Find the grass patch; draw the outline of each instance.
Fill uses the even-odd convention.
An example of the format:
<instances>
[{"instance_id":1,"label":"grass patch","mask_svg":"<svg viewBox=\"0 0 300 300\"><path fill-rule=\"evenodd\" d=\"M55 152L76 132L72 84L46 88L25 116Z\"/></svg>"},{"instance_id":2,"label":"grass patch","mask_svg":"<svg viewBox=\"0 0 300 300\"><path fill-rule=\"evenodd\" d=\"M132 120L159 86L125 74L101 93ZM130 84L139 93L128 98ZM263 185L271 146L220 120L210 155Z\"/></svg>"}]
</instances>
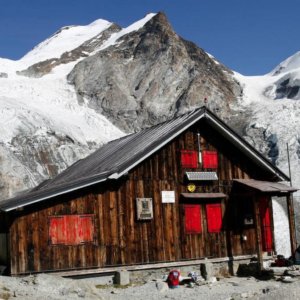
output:
<instances>
[{"instance_id":1,"label":"grass patch","mask_svg":"<svg viewBox=\"0 0 300 300\"><path fill-rule=\"evenodd\" d=\"M10 299L11 295L9 292L5 291L0 293L0 298L6 300Z\"/></svg>"},{"instance_id":2,"label":"grass patch","mask_svg":"<svg viewBox=\"0 0 300 300\"><path fill-rule=\"evenodd\" d=\"M125 289L131 286L132 286L132 284L122 285L118 284L114 284L113 286L114 288Z\"/></svg>"},{"instance_id":3,"label":"grass patch","mask_svg":"<svg viewBox=\"0 0 300 300\"><path fill-rule=\"evenodd\" d=\"M131 284L124 285L116 284L109 285L105 284L103 285L99 284L99 285L94 286L98 289L115 288L120 289L125 289L133 285Z\"/></svg>"},{"instance_id":4,"label":"grass patch","mask_svg":"<svg viewBox=\"0 0 300 300\"><path fill-rule=\"evenodd\" d=\"M97 289L105 289L111 286L109 285L105 285L107 284L103 285L100 284L95 286Z\"/></svg>"}]
</instances>

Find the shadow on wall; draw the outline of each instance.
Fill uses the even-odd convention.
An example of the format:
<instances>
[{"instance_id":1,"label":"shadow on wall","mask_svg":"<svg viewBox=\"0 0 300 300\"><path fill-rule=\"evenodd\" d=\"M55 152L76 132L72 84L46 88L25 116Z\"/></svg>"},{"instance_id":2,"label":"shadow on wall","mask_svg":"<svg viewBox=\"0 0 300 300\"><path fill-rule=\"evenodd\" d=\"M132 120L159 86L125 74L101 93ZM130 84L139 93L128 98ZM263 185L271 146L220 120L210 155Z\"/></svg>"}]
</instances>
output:
<instances>
[{"instance_id":1,"label":"shadow on wall","mask_svg":"<svg viewBox=\"0 0 300 300\"><path fill-rule=\"evenodd\" d=\"M297 246L299 246L300 244L300 196L294 196L293 199L294 199L294 203L295 219L296 234L297 242Z\"/></svg>"}]
</instances>

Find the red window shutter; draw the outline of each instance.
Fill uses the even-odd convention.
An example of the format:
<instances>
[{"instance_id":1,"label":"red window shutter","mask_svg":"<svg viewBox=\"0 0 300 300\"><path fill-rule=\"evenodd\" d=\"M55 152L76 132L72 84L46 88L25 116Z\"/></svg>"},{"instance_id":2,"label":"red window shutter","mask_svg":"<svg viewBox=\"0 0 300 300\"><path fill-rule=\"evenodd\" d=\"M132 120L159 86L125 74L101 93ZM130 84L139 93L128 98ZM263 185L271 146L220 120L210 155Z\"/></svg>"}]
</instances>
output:
<instances>
[{"instance_id":1,"label":"red window shutter","mask_svg":"<svg viewBox=\"0 0 300 300\"><path fill-rule=\"evenodd\" d=\"M198 155L197 151L189 150L181 150L181 164L183 168L197 168L198 166Z\"/></svg>"},{"instance_id":2,"label":"red window shutter","mask_svg":"<svg viewBox=\"0 0 300 300\"><path fill-rule=\"evenodd\" d=\"M200 233L202 232L201 217L201 209L200 205L184 205L185 211L185 227L186 233Z\"/></svg>"},{"instance_id":3,"label":"red window shutter","mask_svg":"<svg viewBox=\"0 0 300 300\"><path fill-rule=\"evenodd\" d=\"M207 204L206 206L207 222L208 232L211 233L217 233L221 231L222 227L222 211L221 204L219 203L215 204Z\"/></svg>"},{"instance_id":4,"label":"red window shutter","mask_svg":"<svg viewBox=\"0 0 300 300\"><path fill-rule=\"evenodd\" d=\"M218 168L218 156L216 151L203 151L202 155L203 167L203 168L216 169Z\"/></svg>"},{"instance_id":5,"label":"red window shutter","mask_svg":"<svg viewBox=\"0 0 300 300\"><path fill-rule=\"evenodd\" d=\"M49 219L49 235L50 243L54 245L62 244L67 245L77 245L82 243L89 242L93 241L94 231L93 219L93 215L63 215L61 216L51 216Z\"/></svg>"},{"instance_id":6,"label":"red window shutter","mask_svg":"<svg viewBox=\"0 0 300 300\"><path fill-rule=\"evenodd\" d=\"M50 217L49 224L49 233L50 243L53 244L63 244L64 242L65 228L64 217L62 216L58 216L56 217Z\"/></svg>"},{"instance_id":7,"label":"red window shutter","mask_svg":"<svg viewBox=\"0 0 300 300\"><path fill-rule=\"evenodd\" d=\"M79 231L80 241L83 242L89 242L93 241L94 233L94 227L93 220L91 215L82 215L81 217L80 215L79 221L80 227L79 225L80 230Z\"/></svg>"},{"instance_id":8,"label":"red window shutter","mask_svg":"<svg viewBox=\"0 0 300 300\"><path fill-rule=\"evenodd\" d=\"M271 213L269 205L269 202L267 197L262 197L261 199L260 197L259 208L261 220L262 245L263 251L269 252L273 250L272 243L273 245L272 232Z\"/></svg>"},{"instance_id":9,"label":"red window shutter","mask_svg":"<svg viewBox=\"0 0 300 300\"><path fill-rule=\"evenodd\" d=\"M79 216L77 215L66 215L65 217L64 215L67 230L66 231L66 235L65 244L68 245L75 245L80 243L79 234Z\"/></svg>"}]
</instances>

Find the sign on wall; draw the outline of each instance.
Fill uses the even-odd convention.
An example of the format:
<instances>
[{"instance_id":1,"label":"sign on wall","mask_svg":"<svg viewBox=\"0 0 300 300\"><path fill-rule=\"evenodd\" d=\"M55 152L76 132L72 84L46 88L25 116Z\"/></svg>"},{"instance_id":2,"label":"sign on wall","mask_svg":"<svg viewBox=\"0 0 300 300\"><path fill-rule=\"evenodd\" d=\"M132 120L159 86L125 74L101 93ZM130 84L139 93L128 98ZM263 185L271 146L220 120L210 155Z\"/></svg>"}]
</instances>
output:
<instances>
[{"instance_id":1,"label":"sign on wall","mask_svg":"<svg viewBox=\"0 0 300 300\"><path fill-rule=\"evenodd\" d=\"M137 214L137 220L146 220L153 219L153 203L152 198L136 198Z\"/></svg>"},{"instance_id":2,"label":"sign on wall","mask_svg":"<svg viewBox=\"0 0 300 300\"><path fill-rule=\"evenodd\" d=\"M162 203L175 203L175 191L162 191L161 193L162 199Z\"/></svg>"}]
</instances>

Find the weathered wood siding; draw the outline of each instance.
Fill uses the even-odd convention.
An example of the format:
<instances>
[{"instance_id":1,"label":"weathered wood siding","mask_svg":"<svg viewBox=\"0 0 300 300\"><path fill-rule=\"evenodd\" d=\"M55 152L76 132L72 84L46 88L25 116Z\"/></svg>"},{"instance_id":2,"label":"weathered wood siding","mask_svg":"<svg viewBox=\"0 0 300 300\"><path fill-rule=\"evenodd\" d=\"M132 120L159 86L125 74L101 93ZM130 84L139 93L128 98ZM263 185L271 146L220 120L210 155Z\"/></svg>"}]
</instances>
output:
<instances>
[{"instance_id":1,"label":"weathered wood siding","mask_svg":"<svg viewBox=\"0 0 300 300\"><path fill-rule=\"evenodd\" d=\"M270 180L270 175L265 173L219 135L211 129L204 127L200 123L195 126L167 145L132 170L128 175L117 181L111 181L39 203L11 215L10 238L11 273L16 274L54 270L73 269L158 262L176 261L206 257L223 257L229 255L255 254L255 234L253 226L245 227L228 222L238 213L236 203L245 200L237 195L232 188L232 178L252 178ZM229 196L222 200L223 226L221 233L207 233L205 203L217 201L213 199L192 201L201 204L203 232L198 234L186 234L184 223L184 203L191 200L183 200L180 193L187 192L187 183L184 178L185 169L181 169L180 158L180 149L198 150L197 139L198 129L201 134L201 150L217 150L219 163L217 172L219 180L211 182L197 182L197 192L222 192ZM49 245L49 216L69 214L94 214L95 226L95 233L94 242L74 246L60 245ZM136 221L136 199L140 198L153 198L154 219L147 221ZM176 202L165 204L161 202L161 194L163 190L175 190ZM246 242L241 241L241 234L248 236Z\"/></svg>"}]
</instances>

